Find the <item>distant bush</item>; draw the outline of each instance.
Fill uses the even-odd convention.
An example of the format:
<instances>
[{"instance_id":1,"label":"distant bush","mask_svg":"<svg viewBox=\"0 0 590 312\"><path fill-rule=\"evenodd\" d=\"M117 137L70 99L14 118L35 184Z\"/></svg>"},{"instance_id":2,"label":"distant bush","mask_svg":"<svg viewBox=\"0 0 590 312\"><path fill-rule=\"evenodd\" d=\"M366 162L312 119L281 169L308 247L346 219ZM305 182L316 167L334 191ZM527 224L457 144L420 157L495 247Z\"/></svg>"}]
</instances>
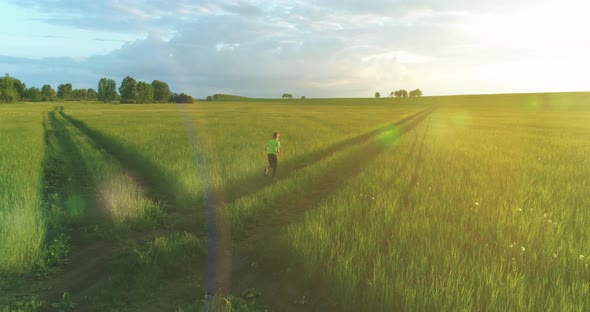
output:
<instances>
[{"instance_id":1,"label":"distant bush","mask_svg":"<svg viewBox=\"0 0 590 312\"><path fill-rule=\"evenodd\" d=\"M194 98L191 96L184 93L180 93L182 94L174 94L174 102L177 103L192 103L194 102Z\"/></svg>"},{"instance_id":2,"label":"distant bush","mask_svg":"<svg viewBox=\"0 0 590 312\"><path fill-rule=\"evenodd\" d=\"M241 96L226 94L215 94L212 96L212 100L221 101L234 101L247 100L251 98Z\"/></svg>"}]
</instances>

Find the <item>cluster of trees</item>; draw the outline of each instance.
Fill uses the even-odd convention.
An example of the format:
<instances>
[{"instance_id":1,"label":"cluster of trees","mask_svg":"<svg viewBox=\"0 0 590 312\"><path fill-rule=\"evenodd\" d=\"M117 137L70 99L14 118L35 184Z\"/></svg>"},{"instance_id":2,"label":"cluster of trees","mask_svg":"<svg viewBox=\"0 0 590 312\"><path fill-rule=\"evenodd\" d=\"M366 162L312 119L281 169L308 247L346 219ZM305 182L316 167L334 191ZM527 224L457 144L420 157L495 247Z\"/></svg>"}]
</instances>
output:
<instances>
[{"instance_id":1,"label":"cluster of trees","mask_svg":"<svg viewBox=\"0 0 590 312\"><path fill-rule=\"evenodd\" d=\"M284 93L282 96L283 99L292 99L295 97L292 94L288 93ZM301 99L306 99L306 96L301 96Z\"/></svg>"},{"instance_id":2,"label":"cluster of trees","mask_svg":"<svg viewBox=\"0 0 590 312\"><path fill-rule=\"evenodd\" d=\"M118 100L122 103L165 103L169 102L184 103L193 103L194 99L191 96L184 93L178 94L171 92L167 83L155 79L151 84L143 81L136 81L133 77L129 76L125 77L117 91L116 82L112 79L104 78L100 79L97 91L91 88L87 89L74 89L70 83L61 84L57 87L57 91L53 89L50 85L45 85L40 89L36 87L26 88L26 85L18 79L7 74L0 78L0 102L9 103L19 101L30 101L34 102L63 100L64 101L83 101L81 100L109 102Z\"/></svg>"},{"instance_id":3,"label":"cluster of trees","mask_svg":"<svg viewBox=\"0 0 590 312\"><path fill-rule=\"evenodd\" d=\"M0 102L11 103L9 102L24 101L39 102L46 101L67 100L97 100L97 92L93 89L73 89L71 84L59 84L57 91L51 86L47 84L42 86L42 88L33 87L27 88L25 83L18 79L7 74L4 75L6 76L0 77Z\"/></svg>"},{"instance_id":4,"label":"cluster of trees","mask_svg":"<svg viewBox=\"0 0 590 312\"><path fill-rule=\"evenodd\" d=\"M295 97L292 94L288 93L284 93L282 96L283 99L292 99ZM303 99L306 99L306 96L302 96L299 98Z\"/></svg>"},{"instance_id":5,"label":"cluster of trees","mask_svg":"<svg viewBox=\"0 0 590 312\"><path fill-rule=\"evenodd\" d=\"M97 93L93 88L85 89L73 89L71 83L62 84L58 85L56 96L59 99L67 101L82 101L84 100L93 101L97 100ZM43 87L52 88L48 84Z\"/></svg>"},{"instance_id":6,"label":"cluster of trees","mask_svg":"<svg viewBox=\"0 0 590 312\"><path fill-rule=\"evenodd\" d=\"M404 89L400 89L402 90L393 91L390 93L390 97L418 97L423 95L421 90L420 89L416 89L409 92ZM375 98L380 98L381 94L378 92L375 93Z\"/></svg>"},{"instance_id":7,"label":"cluster of trees","mask_svg":"<svg viewBox=\"0 0 590 312\"><path fill-rule=\"evenodd\" d=\"M168 102L183 103L193 103L194 99L191 96L184 93L178 94L171 92L167 83L155 79L151 84L143 81L136 81L132 76L128 76L123 79L119 88L120 100L121 103L164 103ZM114 81L104 78L99 83L99 91L102 83L105 96L107 100L112 97L113 91L115 85Z\"/></svg>"},{"instance_id":8,"label":"cluster of trees","mask_svg":"<svg viewBox=\"0 0 590 312\"><path fill-rule=\"evenodd\" d=\"M24 83L17 79L6 74L5 76L0 78L0 102L10 102L19 101L25 98L26 94L26 87Z\"/></svg>"},{"instance_id":9,"label":"cluster of trees","mask_svg":"<svg viewBox=\"0 0 590 312\"><path fill-rule=\"evenodd\" d=\"M418 97L423 95L421 90L420 89L417 89L410 91L409 94L410 97Z\"/></svg>"},{"instance_id":10,"label":"cluster of trees","mask_svg":"<svg viewBox=\"0 0 590 312\"><path fill-rule=\"evenodd\" d=\"M184 93L179 93L181 94L174 93L172 97L174 103L192 103L194 102L194 98L191 96Z\"/></svg>"}]
</instances>

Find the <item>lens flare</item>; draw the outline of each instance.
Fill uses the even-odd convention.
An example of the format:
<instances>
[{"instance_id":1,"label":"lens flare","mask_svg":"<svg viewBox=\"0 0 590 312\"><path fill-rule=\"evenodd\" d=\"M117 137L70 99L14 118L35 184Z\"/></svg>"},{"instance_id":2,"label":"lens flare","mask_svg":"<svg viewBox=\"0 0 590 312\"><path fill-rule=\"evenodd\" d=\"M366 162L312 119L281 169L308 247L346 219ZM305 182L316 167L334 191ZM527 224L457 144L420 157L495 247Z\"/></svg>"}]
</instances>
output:
<instances>
[{"instance_id":1,"label":"lens flare","mask_svg":"<svg viewBox=\"0 0 590 312\"><path fill-rule=\"evenodd\" d=\"M100 186L98 197L104 213L109 216L115 224L119 225L129 222L144 221L149 218L158 215L161 211L160 203L155 202L146 196L145 192L141 185L129 174L122 172L106 177L103 181Z\"/></svg>"},{"instance_id":2,"label":"lens flare","mask_svg":"<svg viewBox=\"0 0 590 312\"><path fill-rule=\"evenodd\" d=\"M399 142L398 138L401 136L401 130L397 127L392 125L386 129L377 136L377 141L381 144L388 147L392 147L396 146Z\"/></svg>"},{"instance_id":3,"label":"lens flare","mask_svg":"<svg viewBox=\"0 0 590 312\"><path fill-rule=\"evenodd\" d=\"M452 121L455 128L463 129L470 126L472 121L472 118L470 114L464 111L458 111L453 114Z\"/></svg>"},{"instance_id":4,"label":"lens flare","mask_svg":"<svg viewBox=\"0 0 590 312\"><path fill-rule=\"evenodd\" d=\"M84 211L85 213L86 207L86 203L84 197L78 194L74 194L74 195L67 196L69 197L65 200L64 204L69 217L76 217L82 215Z\"/></svg>"},{"instance_id":5,"label":"lens flare","mask_svg":"<svg viewBox=\"0 0 590 312\"><path fill-rule=\"evenodd\" d=\"M524 103L526 111L531 112L538 112L540 108L540 106L539 99L535 97L530 97Z\"/></svg>"}]
</instances>

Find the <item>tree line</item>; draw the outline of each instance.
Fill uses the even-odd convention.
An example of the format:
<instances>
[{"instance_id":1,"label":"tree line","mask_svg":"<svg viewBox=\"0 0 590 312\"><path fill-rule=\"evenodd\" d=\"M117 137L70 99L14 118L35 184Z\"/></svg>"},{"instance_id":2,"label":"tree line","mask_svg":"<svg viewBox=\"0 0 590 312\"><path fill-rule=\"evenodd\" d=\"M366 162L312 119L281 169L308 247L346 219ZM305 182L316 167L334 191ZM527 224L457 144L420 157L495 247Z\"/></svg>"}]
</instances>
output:
<instances>
[{"instance_id":1,"label":"tree line","mask_svg":"<svg viewBox=\"0 0 590 312\"><path fill-rule=\"evenodd\" d=\"M412 90L408 92L407 90L403 89L400 90L392 91L389 96L392 97L418 97L423 95L422 91L419 89ZM375 94L375 98L380 98L381 96L380 92L376 92Z\"/></svg>"},{"instance_id":2,"label":"tree line","mask_svg":"<svg viewBox=\"0 0 590 312\"><path fill-rule=\"evenodd\" d=\"M53 89L52 85L43 85L41 89L34 87L27 88L24 82L5 73L5 77L0 77L0 103L7 103L23 101L40 102L59 101L99 101L106 102L118 101L121 103L194 103L194 98L188 94L182 93L178 94L171 91L167 83L157 80L152 81L152 83L137 81L131 76L125 77L118 89L115 81L113 79L105 78L100 79L96 90L91 88L85 89L73 89L71 82L58 85L57 90Z\"/></svg>"}]
</instances>

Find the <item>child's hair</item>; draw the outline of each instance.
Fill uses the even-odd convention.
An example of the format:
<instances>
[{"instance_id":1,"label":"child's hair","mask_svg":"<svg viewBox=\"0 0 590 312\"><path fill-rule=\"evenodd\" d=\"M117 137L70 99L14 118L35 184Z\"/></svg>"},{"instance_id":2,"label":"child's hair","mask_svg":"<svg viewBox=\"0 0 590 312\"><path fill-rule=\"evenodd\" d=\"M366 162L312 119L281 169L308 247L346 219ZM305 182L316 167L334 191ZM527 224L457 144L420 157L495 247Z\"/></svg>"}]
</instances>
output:
<instances>
[{"instance_id":1,"label":"child's hair","mask_svg":"<svg viewBox=\"0 0 590 312\"><path fill-rule=\"evenodd\" d=\"M279 131L275 131L273 134L273 139L275 139L280 135Z\"/></svg>"}]
</instances>

